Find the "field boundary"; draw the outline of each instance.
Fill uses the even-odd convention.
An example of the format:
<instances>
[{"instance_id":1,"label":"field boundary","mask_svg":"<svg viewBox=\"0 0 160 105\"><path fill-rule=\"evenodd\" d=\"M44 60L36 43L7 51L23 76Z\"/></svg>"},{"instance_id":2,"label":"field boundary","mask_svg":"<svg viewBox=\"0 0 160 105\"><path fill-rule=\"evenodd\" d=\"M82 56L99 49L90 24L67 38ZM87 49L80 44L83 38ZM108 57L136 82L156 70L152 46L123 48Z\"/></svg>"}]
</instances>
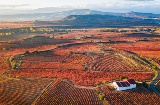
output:
<instances>
[{"instance_id":1,"label":"field boundary","mask_svg":"<svg viewBox=\"0 0 160 105\"><path fill-rule=\"evenodd\" d=\"M33 101L31 104L31 105L35 105L35 103L39 98L45 91L47 88L48 90L48 88L54 81L54 83L58 80L54 80L48 84L38 95Z\"/></svg>"}]
</instances>

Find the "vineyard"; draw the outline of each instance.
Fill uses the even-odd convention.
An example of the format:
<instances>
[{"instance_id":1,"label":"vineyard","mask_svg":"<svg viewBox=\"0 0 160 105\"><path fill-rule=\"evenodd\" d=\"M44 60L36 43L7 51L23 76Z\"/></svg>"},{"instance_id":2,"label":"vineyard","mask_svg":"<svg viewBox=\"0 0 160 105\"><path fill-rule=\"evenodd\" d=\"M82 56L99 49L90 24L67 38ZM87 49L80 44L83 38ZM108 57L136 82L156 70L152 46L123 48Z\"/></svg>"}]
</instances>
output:
<instances>
[{"instance_id":1,"label":"vineyard","mask_svg":"<svg viewBox=\"0 0 160 105\"><path fill-rule=\"evenodd\" d=\"M26 56L23 57L23 59L24 63L23 61L21 68L20 66L20 69L39 69L39 68L43 69L47 69L62 70L85 70L84 66L82 65L86 63L86 62L91 60L90 57L87 56L82 54L76 54L72 53L67 50L66 52L64 49L62 53L61 50L58 49L58 50L39 53L40 54L33 54Z\"/></svg>"},{"instance_id":2,"label":"vineyard","mask_svg":"<svg viewBox=\"0 0 160 105\"><path fill-rule=\"evenodd\" d=\"M6 70L0 70L0 74L4 73Z\"/></svg>"},{"instance_id":3,"label":"vineyard","mask_svg":"<svg viewBox=\"0 0 160 105\"><path fill-rule=\"evenodd\" d=\"M154 60L156 61L154 62L158 62L156 63L160 64L160 58L158 58Z\"/></svg>"},{"instance_id":4,"label":"vineyard","mask_svg":"<svg viewBox=\"0 0 160 105\"><path fill-rule=\"evenodd\" d=\"M96 44L92 43L82 43L78 44L71 44L58 47L56 49L52 50L35 52L29 53L25 53L24 55L20 55L22 60L22 64L15 64L21 66L17 69L10 71L7 72L7 75L11 77L17 77L17 76L21 78L36 77L43 78L43 77L50 78L59 78L66 79L73 82L74 84L86 86L94 86L98 83L103 83L101 82L106 81L119 80L120 76L126 76L140 81L145 80L151 80L154 76L154 75L150 69L145 67L140 64L136 66L135 66L138 59L134 60L133 59L134 63L130 60L126 59L125 55L129 53L127 53L122 56L119 55L120 52L115 51L108 48L109 52L104 50L103 46L100 46Z\"/></svg>"},{"instance_id":5,"label":"vineyard","mask_svg":"<svg viewBox=\"0 0 160 105\"><path fill-rule=\"evenodd\" d=\"M25 27L29 27L34 24L32 21L29 21L25 22L21 22L17 23L13 22L0 22L0 28L6 28L4 27L14 28L18 28Z\"/></svg>"},{"instance_id":6,"label":"vineyard","mask_svg":"<svg viewBox=\"0 0 160 105\"><path fill-rule=\"evenodd\" d=\"M74 87L71 85L61 80L57 80L48 87L41 96L37 99L36 100L33 104L34 105L47 105L51 103L54 105L80 105L78 104L87 105L101 105L101 104L95 91L91 89L81 89Z\"/></svg>"},{"instance_id":7,"label":"vineyard","mask_svg":"<svg viewBox=\"0 0 160 105\"><path fill-rule=\"evenodd\" d=\"M9 69L10 69L10 67L8 63L8 57L0 57L0 69L6 69L4 70Z\"/></svg>"},{"instance_id":8,"label":"vineyard","mask_svg":"<svg viewBox=\"0 0 160 105\"><path fill-rule=\"evenodd\" d=\"M6 72L7 69L10 69L8 58L10 57L3 57L3 54L7 52L5 51L1 51L0 49L0 74L4 74L2 73Z\"/></svg>"},{"instance_id":9,"label":"vineyard","mask_svg":"<svg viewBox=\"0 0 160 105\"><path fill-rule=\"evenodd\" d=\"M39 78L35 79L37 78L32 79L34 78L18 79L13 79L4 77L0 77L0 104L7 105L26 105L31 104L34 100L40 93L49 83L53 81L52 79L44 79L46 78L42 79Z\"/></svg>"},{"instance_id":10,"label":"vineyard","mask_svg":"<svg viewBox=\"0 0 160 105\"><path fill-rule=\"evenodd\" d=\"M54 32L45 33L21 34L0 37L4 39L0 42L0 105L50 105L103 105L105 100L112 105L159 105L159 96L155 93L139 84L141 82L147 81L147 83L152 82L152 79L158 75L153 72L154 67L156 68L158 64L160 64L160 49L159 36L151 34L135 34L119 32L106 32L105 29L79 29L57 30ZM107 86L114 81L119 81L123 77L133 79L137 82L138 86L134 90L121 91L116 91ZM160 91L159 83L157 83L156 88ZM153 65L152 59L153 60L158 63L157 65ZM105 97L103 101L101 95ZM99 92L95 91L99 88Z\"/></svg>"},{"instance_id":11,"label":"vineyard","mask_svg":"<svg viewBox=\"0 0 160 105\"><path fill-rule=\"evenodd\" d=\"M134 52L138 54L146 57L155 58L160 57L160 41L158 40L154 40L152 39L151 41L147 42L138 42L126 44L127 43L121 44L120 44L111 45L112 47L120 49Z\"/></svg>"},{"instance_id":12,"label":"vineyard","mask_svg":"<svg viewBox=\"0 0 160 105\"><path fill-rule=\"evenodd\" d=\"M17 70L8 72L8 75L12 77L14 77L18 76L19 78L32 77L38 77L55 78L61 78L70 80L75 84L85 86L91 85L92 86L96 84L98 82L103 82L104 80L109 81L115 80L119 80L120 76L126 76L134 79L137 80L141 81L142 80L149 80L153 78L153 73L151 72L116 72L88 72L82 71L66 70L49 70L33 69L25 70L21 69L23 70Z\"/></svg>"},{"instance_id":13,"label":"vineyard","mask_svg":"<svg viewBox=\"0 0 160 105\"><path fill-rule=\"evenodd\" d=\"M117 72L135 72L139 71L137 72L142 71L140 72L146 71L150 71L149 69L142 67L140 66L142 65L136 66L134 65L136 64L131 64L131 62L127 60L126 62L124 59L113 54L112 55L110 54L105 53L107 54L104 55L99 57L94 60L89 64L90 68L90 70L98 71L102 71Z\"/></svg>"},{"instance_id":14,"label":"vineyard","mask_svg":"<svg viewBox=\"0 0 160 105\"><path fill-rule=\"evenodd\" d=\"M107 87L102 88L103 91L105 92L107 100L109 101L111 105L138 105L136 104L141 105L159 105L160 103L160 101L157 100L160 100L160 97L156 94L152 92L141 86L138 86L136 89L132 90L124 91L120 92L116 92L112 91Z\"/></svg>"}]
</instances>

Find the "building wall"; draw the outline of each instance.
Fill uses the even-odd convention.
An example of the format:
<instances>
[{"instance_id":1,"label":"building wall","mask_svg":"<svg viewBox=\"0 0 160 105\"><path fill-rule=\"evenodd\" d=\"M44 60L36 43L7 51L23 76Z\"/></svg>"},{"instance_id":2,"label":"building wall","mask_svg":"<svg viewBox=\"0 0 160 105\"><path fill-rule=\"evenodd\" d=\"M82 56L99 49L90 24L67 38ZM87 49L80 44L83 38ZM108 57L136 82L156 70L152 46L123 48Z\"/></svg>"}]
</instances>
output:
<instances>
[{"instance_id":1,"label":"building wall","mask_svg":"<svg viewBox=\"0 0 160 105\"><path fill-rule=\"evenodd\" d=\"M131 89L136 88L136 84L130 84L130 86L128 87L120 87L115 83L117 82L113 82L113 84L114 88L118 91Z\"/></svg>"},{"instance_id":2,"label":"building wall","mask_svg":"<svg viewBox=\"0 0 160 105\"><path fill-rule=\"evenodd\" d=\"M130 88L136 88L136 84L130 84Z\"/></svg>"}]
</instances>

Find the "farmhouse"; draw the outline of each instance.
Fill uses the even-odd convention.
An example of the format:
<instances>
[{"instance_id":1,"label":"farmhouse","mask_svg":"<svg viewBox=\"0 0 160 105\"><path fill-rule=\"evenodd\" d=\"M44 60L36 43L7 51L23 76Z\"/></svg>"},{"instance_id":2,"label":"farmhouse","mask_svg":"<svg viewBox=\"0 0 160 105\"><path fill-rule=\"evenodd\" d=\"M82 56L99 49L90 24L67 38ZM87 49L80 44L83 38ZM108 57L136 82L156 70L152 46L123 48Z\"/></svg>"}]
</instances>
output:
<instances>
[{"instance_id":1,"label":"farmhouse","mask_svg":"<svg viewBox=\"0 0 160 105\"><path fill-rule=\"evenodd\" d=\"M113 82L113 84L114 88L118 91L130 89L136 88L136 84L134 80L132 79L128 79L123 81L119 81Z\"/></svg>"}]
</instances>

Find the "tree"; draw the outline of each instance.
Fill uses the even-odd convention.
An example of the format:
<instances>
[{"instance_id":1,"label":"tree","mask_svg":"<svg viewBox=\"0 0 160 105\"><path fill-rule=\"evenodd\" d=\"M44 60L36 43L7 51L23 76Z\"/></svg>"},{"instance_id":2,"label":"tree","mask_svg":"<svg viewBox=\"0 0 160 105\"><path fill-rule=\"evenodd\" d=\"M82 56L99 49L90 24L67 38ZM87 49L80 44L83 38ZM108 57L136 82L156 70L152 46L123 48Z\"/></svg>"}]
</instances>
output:
<instances>
[{"instance_id":1,"label":"tree","mask_svg":"<svg viewBox=\"0 0 160 105\"><path fill-rule=\"evenodd\" d=\"M13 62L11 66L12 66L12 69L16 69L17 65L16 66L16 62Z\"/></svg>"},{"instance_id":2,"label":"tree","mask_svg":"<svg viewBox=\"0 0 160 105\"><path fill-rule=\"evenodd\" d=\"M148 84L144 81L143 80L142 85L146 88L148 88Z\"/></svg>"},{"instance_id":3,"label":"tree","mask_svg":"<svg viewBox=\"0 0 160 105\"><path fill-rule=\"evenodd\" d=\"M2 48L2 50L6 50L6 48Z\"/></svg>"},{"instance_id":4,"label":"tree","mask_svg":"<svg viewBox=\"0 0 160 105\"><path fill-rule=\"evenodd\" d=\"M128 77L126 76L120 76L120 80L122 81L124 79L128 79Z\"/></svg>"},{"instance_id":5,"label":"tree","mask_svg":"<svg viewBox=\"0 0 160 105\"><path fill-rule=\"evenodd\" d=\"M49 37L54 39L54 35L52 35Z\"/></svg>"},{"instance_id":6,"label":"tree","mask_svg":"<svg viewBox=\"0 0 160 105\"><path fill-rule=\"evenodd\" d=\"M92 40L89 42L93 43L95 41Z\"/></svg>"},{"instance_id":7,"label":"tree","mask_svg":"<svg viewBox=\"0 0 160 105\"><path fill-rule=\"evenodd\" d=\"M35 51L31 53L37 54L40 52L36 50L37 51Z\"/></svg>"},{"instance_id":8,"label":"tree","mask_svg":"<svg viewBox=\"0 0 160 105\"><path fill-rule=\"evenodd\" d=\"M99 96L98 94L100 100L102 100L100 101L104 100L105 96L104 94L100 93L99 92Z\"/></svg>"},{"instance_id":9,"label":"tree","mask_svg":"<svg viewBox=\"0 0 160 105\"><path fill-rule=\"evenodd\" d=\"M31 52L27 51L24 53L25 55L30 54L30 53Z\"/></svg>"},{"instance_id":10,"label":"tree","mask_svg":"<svg viewBox=\"0 0 160 105\"><path fill-rule=\"evenodd\" d=\"M158 69L157 68L157 66L153 65L151 68L154 70Z\"/></svg>"},{"instance_id":11,"label":"tree","mask_svg":"<svg viewBox=\"0 0 160 105\"><path fill-rule=\"evenodd\" d=\"M105 80L104 79L102 83L105 84L108 82Z\"/></svg>"}]
</instances>

